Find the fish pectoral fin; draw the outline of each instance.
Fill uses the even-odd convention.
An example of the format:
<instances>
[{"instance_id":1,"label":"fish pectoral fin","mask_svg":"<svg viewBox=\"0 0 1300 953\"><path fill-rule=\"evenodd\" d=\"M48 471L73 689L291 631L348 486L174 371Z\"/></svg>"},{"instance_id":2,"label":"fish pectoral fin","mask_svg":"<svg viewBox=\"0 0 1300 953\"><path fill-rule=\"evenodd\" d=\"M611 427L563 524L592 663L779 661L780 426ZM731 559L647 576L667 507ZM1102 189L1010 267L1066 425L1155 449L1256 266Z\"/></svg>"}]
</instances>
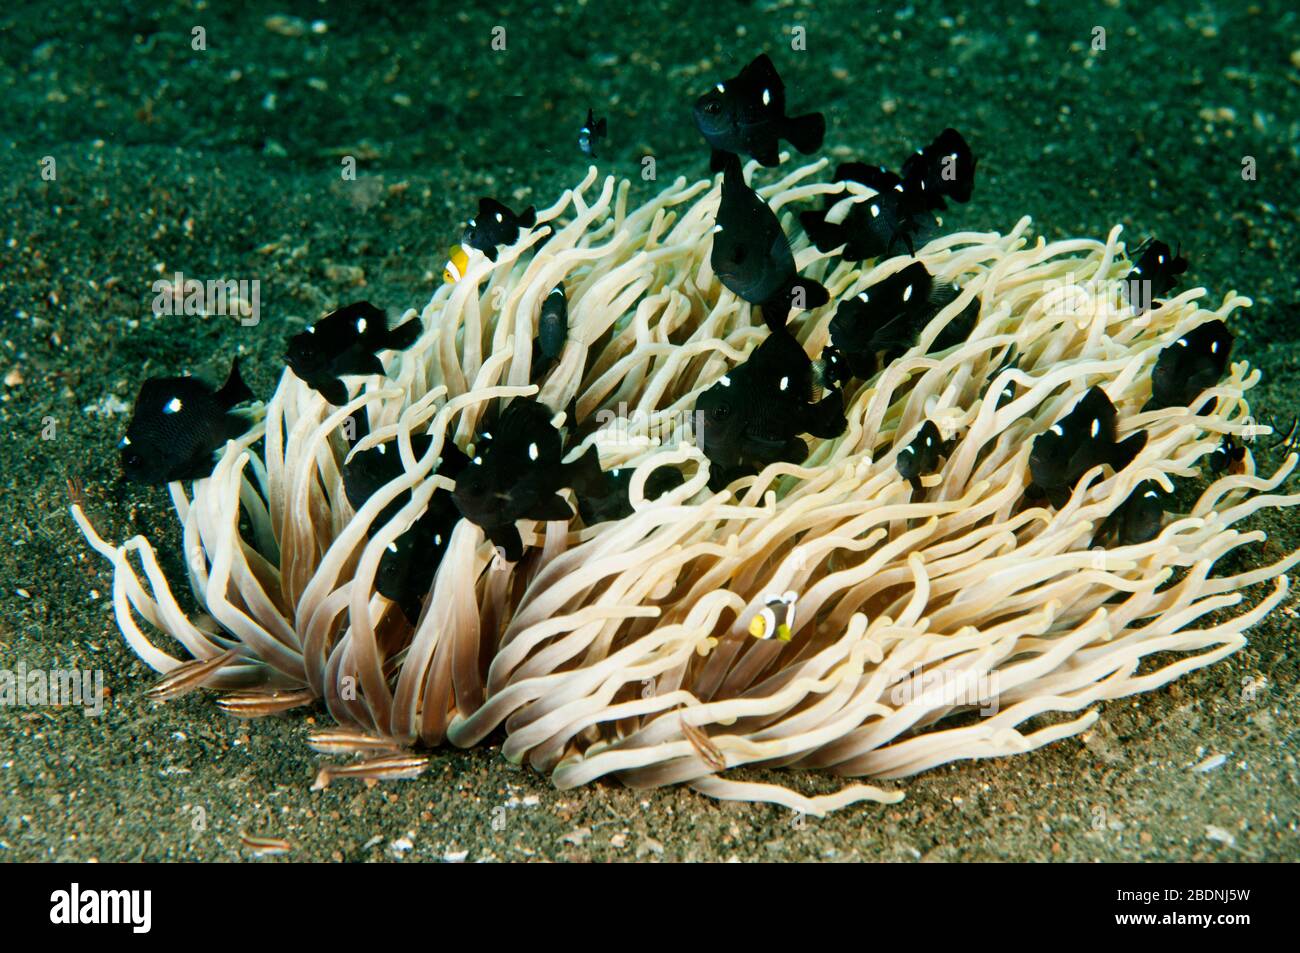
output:
<instances>
[{"instance_id":1,"label":"fish pectoral fin","mask_svg":"<svg viewBox=\"0 0 1300 953\"><path fill-rule=\"evenodd\" d=\"M339 406L347 403L348 397L348 392L346 387L340 379L334 378L313 384L314 389L332 405Z\"/></svg>"},{"instance_id":2,"label":"fish pectoral fin","mask_svg":"<svg viewBox=\"0 0 1300 953\"><path fill-rule=\"evenodd\" d=\"M1147 431L1138 431L1112 447L1108 461L1117 473L1123 470L1132 462L1145 446L1148 438Z\"/></svg>"},{"instance_id":3,"label":"fish pectoral fin","mask_svg":"<svg viewBox=\"0 0 1300 953\"><path fill-rule=\"evenodd\" d=\"M523 544L521 536L515 524L510 523L502 526L495 527L487 534L489 539L502 555L507 562L516 562L523 556Z\"/></svg>"},{"instance_id":4,"label":"fish pectoral fin","mask_svg":"<svg viewBox=\"0 0 1300 953\"><path fill-rule=\"evenodd\" d=\"M573 518L574 514L567 502L556 493L541 500L525 512L525 518L543 521L567 521Z\"/></svg>"}]
</instances>

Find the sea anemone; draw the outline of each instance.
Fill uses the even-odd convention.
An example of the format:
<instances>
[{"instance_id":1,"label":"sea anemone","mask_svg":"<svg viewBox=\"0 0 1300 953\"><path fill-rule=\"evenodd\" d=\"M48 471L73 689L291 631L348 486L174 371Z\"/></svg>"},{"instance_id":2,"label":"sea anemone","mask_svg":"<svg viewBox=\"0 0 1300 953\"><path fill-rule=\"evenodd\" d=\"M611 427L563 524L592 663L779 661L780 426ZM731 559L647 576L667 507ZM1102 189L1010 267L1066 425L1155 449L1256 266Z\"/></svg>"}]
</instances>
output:
<instances>
[{"instance_id":1,"label":"sea anemone","mask_svg":"<svg viewBox=\"0 0 1300 953\"><path fill-rule=\"evenodd\" d=\"M503 729L503 754L547 773L561 789L612 776L635 788L682 783L715 798L769 801L817 814L861 800L896 801L902 792L859 782L819 797L733 775L739 767L819 769L845 777L890 780L953 761L1022 753L1087 729L1101 701L1152 690L1240 649L1246 631L1282 601L1297 553L1253 569L1226 557L1265 534L1237 527L1258 511L1300 503L1275 492L1297 464L1293 453L1271 477L1257 476L1249 454L1238 472L1205 477L1207 459L1227 436L1261 435L1244 397L1260 375L1239 361L1190 407L1144 411L1158 354L1190 330L1250 303L1234 291L1210 311L1203 289L1187 290L1142 311L1126 304L1120 287L1129 269L1117 226L1105 240L1031 241L1027 217L1008 233L954 232L915 250L930 273L961 288L905 354L845 392L846 433L812 443L805 462L772 464L715 492L691 426L696 399L768 335L759 311L720 286L709 265L718 183L678 181L641 207L629 208L630 185L591 171L494 262L474 252L460 281L439 287L420 315L424 333L410 350L385 354L386 375L349 379L351 400L335 408L287 370L254 429L227 444L209 478L171 486L196 613L181 606L147 539L107 544L75 504L72 513L92 546L112 562L115 615L128 644L164 678L160 698L200 686L227 692L222 706L238 714L260 714L321 700L345 731L319 739L319 748L395 752L342 773L403 776L420 769L405 747L476 744ZM415 625L374 587L381 554L452 481L431 474L447 440L467 448L490 403L530 395L558 413L576 406L574 459L594 444L604 468L633 468L630 516L600 524L522 522L526 556L506 563L468 519L457 523ZM1026 499L1031 445L1095 385L1118 407L1120 436L1145 429L1149 439L1121 472L1096 466L1059 508ZM851 263L798 239L796 266L829 288L830 305L794 316L789 327L811 356L825 346L836 303L910 264L910 256ZM1171 490L1182 480L1181 506L1149 541L1125 545L1102 528L1144 480ZM340 478L347 455L396 437L406 470L354 513ZM759 190L791 232L791 205L826 196L856 203L872 193L856 183L822 181L819 160ZM562 280L568 290L571 333L558 362L539 378L532 351L542 300ZM929 420L951 444L943 465L917 489L898 474L897 456ZM772 592L798 595L789 639L754 640L748 629ZM946 324L976 300L979 318L964 343L927 354ZM648 500L645 481L662 466L683 471L682 484ZM354 411L365 413L369 434L350 449L341 432ZM157 645L140 621L177 641L189 659ZM426 432L433 444L417 458L410 437ZM407 502L382 526L375 521L399 497ZM1272 580L1244 609L1245 590Z\"/></svg>"}]
</instances>

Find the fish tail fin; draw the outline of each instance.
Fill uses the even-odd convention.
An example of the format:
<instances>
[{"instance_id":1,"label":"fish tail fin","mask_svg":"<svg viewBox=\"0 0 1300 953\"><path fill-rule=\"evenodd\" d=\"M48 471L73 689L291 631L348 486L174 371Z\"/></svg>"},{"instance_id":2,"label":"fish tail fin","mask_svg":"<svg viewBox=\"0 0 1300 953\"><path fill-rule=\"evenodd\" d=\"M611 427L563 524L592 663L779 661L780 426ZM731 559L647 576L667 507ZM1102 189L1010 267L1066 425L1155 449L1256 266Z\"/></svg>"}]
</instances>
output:
<instances>
[{"instance_id":1,"label":"fish tail fin","mask_svg":"<svg viewBox=\"0 0 1300 953\"><path fill-rule=\"evenodd\" d=\"M384 345L387 349L398 350L404 350L414 344L422 332L423 328L421 320L417 317L387 332Z\"/></svg>"},{"instance_id":2,"label":"fish tail fin","mask_svg":"<svg viewBox=\"0 0 1300 953\"><path fill-rule=\"evenodd\" d=\"M792 296L802 291L802 304L804 310L809 310L826 305L830 299L829 291L821 284L813 279L805 278L797 278L793 284Z\"/></svg>"},{"instance_id":3,"label":"fish tail fin","mask_svg":"<svg viewBox=\"0 0 1300 953\"><path fill-rule=\"evenodd\" d=\"M1126 439L1113 445L1108 461L1117 473L1126 468L1136 457L1146 445L1148 437L1147 431L1139 431Z\"/></svg>"},{"instance_id":4,"label":"fish tail fin","mask_svg":"<svg viewBox=\"0 0 1300 953\"><path fill-rule=\"evenodd\" d=\"M582 456L568 465L568 474L570 486L580 495L593 494L598 492L604 480L604 474L596 447L592 444Z\"/></svg>"},{"instance_id":5,"label":"fish tail fin","mask_svg":"<svg viewBox=\"0 0 1300 953\"><path fill-rule=\"evenodd\" d=\"M779 332L785 329L788 317L792 308L797 308L802 311L811 310L829 303L829 292L816 280L796 276L769 299L759 306L766 324L773 332Z\"/></svg>"},{"instance_id":6,"label":"fish tail fin","mask_svg":"<svg viewBox=\"0 0 1300 953\"><path fill-rule=\"evenodd\" d=\"M821 147L826 131L825 119L823 113L812 113L788 119L785 138L801 153L806 154L812 153Z\"/></svg>"},{"instance_id":7,"label":"fish tail fin","mask_svg":"<svg viewBox=\"0 0 1300 953\"><path fill-rule=\"evenodd\" d=\"M809 238L817 249L822 252L829 252L845 243L844 230L843 225L827 222L825 211L806 211L799 214L800 223Z\"/></svg>"},{"instance_id":8,"label":"fish tail fin","mask_svg":"<svg viewBox=\"0 0 1300 953\"><path fill-rule=\"evenodd\" d=\"M527 228L531 228L535 226L536 222L536 214L533 206L528 206L518 217L520 225Z\"/></svg>"},{"instance_id":9,"label":"fish tail fin","mask_svg":"<svg viewBox=\"0 0 1300 953\"><path fill-rule=\"evenodd\" d=\"M216 393L217 398L223 406L229 408L254 399L254 395L244 382L239 370L240 358L236 356L232 361L231 368L226 381Z\"/></svg>"}]
</instances>

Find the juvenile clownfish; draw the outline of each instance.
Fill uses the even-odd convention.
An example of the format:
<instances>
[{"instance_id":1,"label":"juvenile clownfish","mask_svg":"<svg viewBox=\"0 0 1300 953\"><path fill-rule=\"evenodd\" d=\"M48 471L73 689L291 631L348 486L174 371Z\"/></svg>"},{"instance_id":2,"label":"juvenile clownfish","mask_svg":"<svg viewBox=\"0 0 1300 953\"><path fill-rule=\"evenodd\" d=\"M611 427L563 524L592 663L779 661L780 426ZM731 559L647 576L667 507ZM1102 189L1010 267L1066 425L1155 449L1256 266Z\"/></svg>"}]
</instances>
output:
<instances>
[{"instance_id":1,"label":"juvenile clownfish","mask_svg":"<svg viewBox=\"0 0 1300 953\"><path fill-rule=\"evenodd\" d=\"M780 595L770 594L766 597L766 606L751 620L748 631L751 635L762 640L769 640L774 634L780 641L787 642L791 641L795 618L797 595L792 590Z\"/></svg>"},{"instance_id":2,"label":"juvenile clownfish","mask_svg":"<svg viewBox=\"0 0 1300 953\"><path fill-rule=\"evenodd\" d=\"M449 257L443 273L443 282L451 284L460 280L466 272L468 263L468 255L466 251L460 244L452 246L449 251Z\"/></svg>"}]
</instances>

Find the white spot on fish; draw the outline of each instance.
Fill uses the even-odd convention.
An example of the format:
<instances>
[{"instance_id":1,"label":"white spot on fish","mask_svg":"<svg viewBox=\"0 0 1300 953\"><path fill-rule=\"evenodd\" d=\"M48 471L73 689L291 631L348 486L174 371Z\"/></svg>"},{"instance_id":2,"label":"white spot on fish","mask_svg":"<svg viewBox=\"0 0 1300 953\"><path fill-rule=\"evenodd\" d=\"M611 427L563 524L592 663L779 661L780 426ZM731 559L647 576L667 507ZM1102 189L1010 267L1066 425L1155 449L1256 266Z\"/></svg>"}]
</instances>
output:
<instances>
[{"instance_id":1,"label":"white spot on fish","mask_svg":"<svg viewBox=\"0 0 1300 953\"><path fill-rule=\"evenodd\" d=\"M1055 435L1063 437L1064 436L1064 432L1060 425L1053 425L1050 429Z\"/></svg>"},{"instance_id":2,"label":"white spot on fish","mask_svg":"<svg viewBox=\"0 0 1300 953\"><path fill-rule=\"evenodd\" d=\"M482 465L482 461L481 457L477 456L473 458L472 463L475 465Z\"/></svg>"},{"instance_id":3,"label":"white spot on fish","mask_svg":"<svg viewBox=\"0 0 1300 953\"><path fill-rule=\"evenodd\" d=\"M495 218L498 223L503 222L503 217L501 212L495 213Z\"/></svg>"},{"instance_id":4,"label":"white spot on fish","mask_svg":"<svg viewBox=\"0 0 1300 953\"><path fill-rule=\"evenodd\" d=\"M1154 490L1150 490L1145 493L1144 498L1148 499L1155 498L1159 495Z\"/></svg>"},{"instance_id":5,"label":"white spot on fish","mask_svg":"<svg viewBox=\"0 0 1300 953\"><path fill-rule=\"evenodd\" d=\"M865 303L869 300L867 291L863 291L857 296L859 300Z\"/></svg>"},{"instance_id":6,"label":"white spot on fish","mask_svg":"<svg viewBox=\"0 0 1300 953\"><path fill-rule=\"evenodd\" d=\"M914 449L909 446L903 449L900 453L900 457L903 454L910 454L914 453Z\"/></svg>"},{"instance_id":7,"label":"white spot on fish","mask_svg":"<svg viewBox=\"0 0 1300 953\"><path fill-rule=\"evenodd\" d=\"M538 448L535 443L530 443L528 450L530 460L536 461L539 455Z\"/></svg>"},{"instance_id":8,"label":"white spot on fish","mask_svg":"<svg viewBox=\"0 0 1300 953\"><path fill-rule=\"evenodd\" d=\"M387 548L388 551L396 554L398 551L395 540L389 544Z\"/></svg>"},{"instance_id":9,"label":"white spot on fish","mask_svg":"<svg viewBox=\"0 0 1300 953\"><path fill-rule=\"evenodd\" d=\"M120 442L119 446L124 447L131 445L130 437L124 436Z\"/></svg>"},{"instance_id":10,"label":"white spot on fish","mask_svg":"<svg viewBox=\"0 0 1300 953\"><path fill-rule=\"evenodd\" d=\"M1091 435L1094 439L1099 435L1100 429L1100 423L1099 419L1094 419L1092 423L1091 430Z\"/></svg>"},{"instance_id":11,"label":"white spot on fish","mask_svg":"<svg viewBox=\"0 0 1300 953\"><path fill-rule=\"evenodd\" d=\"M789 377L782 377L779 383L779 389L783 391L787 390L789 382Z\"/></svg>"},{"instance_id":12,"label":"white spot on fish","mask_svg":"<svg viewBox=\"0 0 1300 953\"><path fill-rule=\"evenodd\" d=\"M729 377L724 375L720 380L720 383L725 387L731 387L731 381Z\"/></svg>"},{"instance_id":13,"label":"white spot on fish","mask_svg":"<svg viewBox=\"0 0 1300 953\"><path fill-rule=\"evenodd\" d=\"M435 545L439 546L442 545L442 538L441 534L436 534L434 539Z\"/></svg>"},{"instance_id":14,"label":"white spot on fish","mask_svg":"<svg viewBox=\"0 0 1300 953\"><path fill-rule=\"evenodd\" d=\"M1187 341L1184 337L1175 342L1180 346L1185 347L1189 346Z\"/></svg>"},{"instance_id":15,"label":"white spot on fish","mask_svg":"<svg viewBox=\"0 0 1300 953\"><path fill-rule=\"evenodd\" d=\"M381 443L376 448L378 452L382 455L386 454L387 449L386 444Z\"/></svg>"},{"instance_id":16,"label":"white spot on fish","mask_svg":"<svg viewBox=\"0 0 1300 953\"><path fill-rule=\"evenodd\" d=\"M716 224L712 230L713 233L715 234L723 231L723 226L720 224Z\"/></svg>"},{"instance_id":17,"label":"white spot on fish","mask_svg":"<svg viewBox=\"0 0 1300 953\"><path fill-rule=\"evenodd\" d=\"M762 101L763 105L770 105L771 99L770 90L764 89L762 93Z\"/></svg>"},{"instance_id":18,"label":"white spot on fish","mask_svg":"<svg viewBox=\"0 0 1300 953\"><path fill-rule=\"evenodd\" d=\"M909 285L905 290L903 296L903 301L905 302L909 301L913 291L913 286Z\"/></svg>"},{"instance_id":19,"label":"white spot on fish","mask_svg":"<svg viewBox=\"0 0 1300 953\"><path fill-rule=\"evenodd\" d=\"M368 326L365 318L360 318L356 323L356 329L359 334L364 334Z\"/></svg>"},{"instance_id":20,"label":"white spot on fish","mask_svg":"<svg viewBox=\"0 0 1300 953\"><path fill-rule=\"evenodd\" d=\"M718 82L715 87L717 91L721 93L725 92L725 86L722 82Z\"/></svg>"},{"instance_id":21,"label":"white spot on fish","mask_svg":"<svg viewBox=\"0 0 1300 953\"><path fill-rule=\"evenodd\" d=\"M182 408L182 401L178 398L174 397L163 407L163 413L172 414L179 412Z\"/></svg>"},{"instance_id":22,"label":"white spot on fish","mask_svg":"<svg viewBox=\"0 0 1300 953\"><path fill-rule=\"evenodd\" d=\"M1219 341L1213 341L1211 347L1212 353L1217 354L1219 347Z\"/></svg>"},{"instance_id":23,"label":"white spot on fish","mask_svg":"<svg viewBox=\"0 0 1300 953\"><path fill-rule=\"evenodd\" d=\"M879 216L880 210L878 205L873 204L869 207L873 218Z\"/></svg>"}]
</instances>

